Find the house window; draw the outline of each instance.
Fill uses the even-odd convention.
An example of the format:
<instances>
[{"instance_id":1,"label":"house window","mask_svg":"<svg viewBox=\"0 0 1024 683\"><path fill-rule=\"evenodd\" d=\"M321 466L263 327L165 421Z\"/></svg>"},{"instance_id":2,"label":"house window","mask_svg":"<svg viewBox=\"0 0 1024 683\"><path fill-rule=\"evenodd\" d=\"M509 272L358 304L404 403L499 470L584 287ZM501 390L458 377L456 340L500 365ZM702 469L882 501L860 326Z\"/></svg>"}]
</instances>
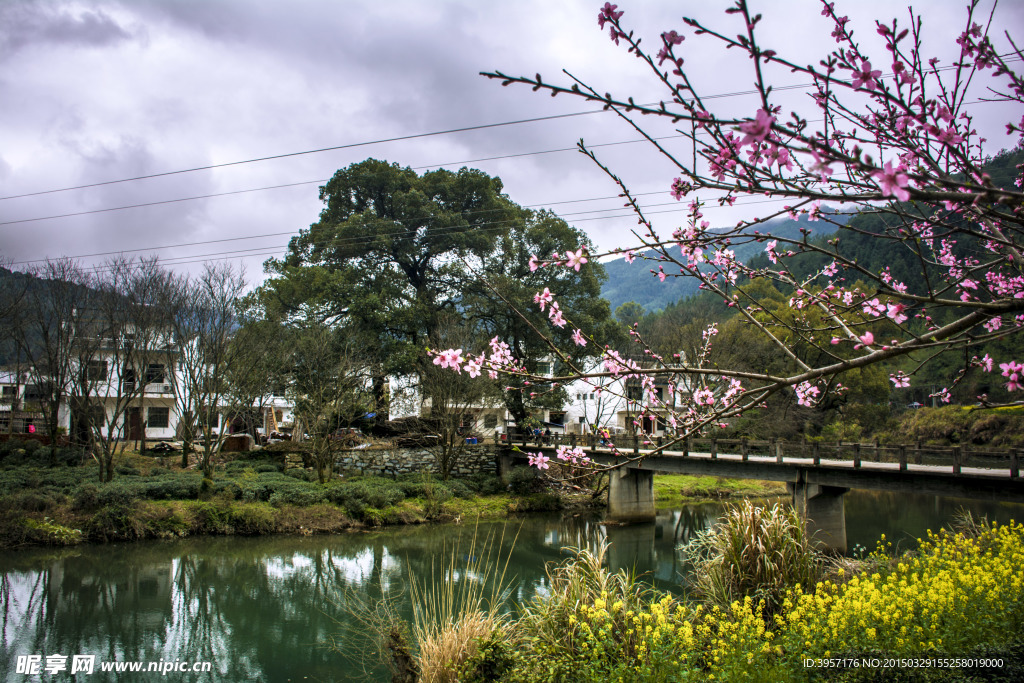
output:
<instances>
[{"instance_id":1,"label":"house window","mask_svg":"<svg viewBox=\"0 0 1024 683\"><path fill-rule=\"evenodd\" d=\"M17 386L8 385L2 387L2 394L4 402L9 402L15 398L17 394Z\"/></svg>"},{"instance_id":2,"label":"house window","mask_svg":"<svg viewBox=\"0 0 1024 683\"><path fill-rule=\"evenodd\" d=\"M556 424L563 425L565 421L565 413L553 413L555 412L549 414L549 422Z\"/></svg>"},{"instance_id":3,"label":"house window","mask_svg":"<svg viewBox=\"0 0 1024 683\"><path fill-rule=\"evenodd\" d=\"M220 427L220 416L219 412L202 409L199 420L203 428L208 428L212 430L218 430Z\"/></svg>"},{"instance_id":4,"label":"house window","mask_svg":"<svg viewBox=\"0 0 1024 683\"><path fill-rule=\"evenodd\" d=\"M162 364L149 364L146 373L146 384L157 384L165 382L165 366Z\"/></svg>"},{"instance_id":5,"label":"house window","mask_svg":"<svg viewBox=\"0 0 1024 683\"><path fill-rule=\"evenodd\" d=\"M484 429L493 429L497 427L497 415L489 414L484 416Z\"/></svg>"},{"instance_id":6,"label":"house window","mask_svg":"<svg viewBox=\"0 0 1024 683\"><path fill-rule=\"evenodd\" d=\"M149 407L147 413L147 424L148 428L167 428L169 425L169 408L165 407Z\"/></svg>"},{"instance_id":7,"label":"house window","mask_svg":"<svg viewBox=\"0 0 1024 683\"><path fill-rule=\"evenodd\" d=\"M87 367L87 381L106 381L108 377L107 361L89 361Z\"/></svg>"},{"instance_id":8,"label":"house window","mask_svg":"<svg viewBox=\"0 0 1024 683\"><path fill-rule=\"evenodd\" d=\"M41 401L46 398L42 386L35 384L28 384L25 389L25 400L29 402L37 401Z\"/></svg>"},{"instance_id":9,"label":"house window","mask_svg":"<svg viewBox=\"0 0 1024 683\"><path fill-rule=\"evenodd\" d=\"M638 386L627 387L627 399L631 401L638 401L642 400L642 388Z\"/></svg>"},{"instance_id":10,"label":"house window","mask_svg":"<svg viewBox=\"0 0 1024 683\"><path fill-rule=\"evenodd\" d=\"M551 372L551 364L548 362L537 362L537 374L542 375L549 375Z\"/></svg>"},{"instance_id":11,"label":"house window","mask_svg":"<svg viewBox=\"0 0 1024 683\"><path fill-rule=\"evenodd\" d=\"M125 390L130 391L134 390L134 386L136 381L136 373L134 368L126 366L124 369L122 376L123 385Z\"/></svg>"}]
</instances>

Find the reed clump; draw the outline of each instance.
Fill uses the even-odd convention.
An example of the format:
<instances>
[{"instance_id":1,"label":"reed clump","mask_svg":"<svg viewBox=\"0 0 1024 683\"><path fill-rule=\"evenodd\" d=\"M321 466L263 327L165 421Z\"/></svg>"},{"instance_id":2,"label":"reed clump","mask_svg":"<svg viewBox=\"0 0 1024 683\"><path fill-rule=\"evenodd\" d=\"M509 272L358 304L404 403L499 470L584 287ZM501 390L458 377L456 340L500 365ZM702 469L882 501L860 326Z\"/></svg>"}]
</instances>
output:
<instances>
[{"instance_id":1,"label":"reed clump","mask_svg":"<svg viewBox=\"0 0 1024 683\"><path fill-rule=\"evenodd\" d=\"M503 535L491 535L481 541L475 531L468 549L456 545L450 552L441 554L446 560L438 565L432 562L428 572L412 581L413 617L412 636L417 648L416 661L421 683L454 683L462 679L460 674L477 658L481 643L505 640L510 622L504 608L509 592L508 564L511 551L501 560Z\"/></svg>"},{"instance_id":2,"label":"reed clump","mask_svg":"<svg viewBox=\"0 0 1024 683\"><path fill-rule=\"evenodd\" d=\"M793 508L777 504L767 507L754 506L749 500L730 509L720 523L700 534L683 548L691 567L691 586L696 597L710 604L725 607L748 596L756 603L763 601L768 612L775 613L781 605L787 590L795 586L813 586L824 577L828 566L827 558L816 549L813 539L808 538L804 524Z\"/></svg>"}]
</instances>

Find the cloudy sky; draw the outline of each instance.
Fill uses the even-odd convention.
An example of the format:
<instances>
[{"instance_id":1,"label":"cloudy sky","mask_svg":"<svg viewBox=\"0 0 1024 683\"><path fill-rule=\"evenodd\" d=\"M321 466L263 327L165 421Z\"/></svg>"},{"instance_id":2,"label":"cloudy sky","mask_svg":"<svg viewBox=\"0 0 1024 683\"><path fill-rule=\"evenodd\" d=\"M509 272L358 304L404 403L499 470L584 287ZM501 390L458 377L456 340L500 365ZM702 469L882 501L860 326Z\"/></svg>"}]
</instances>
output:
<instances>
[{"instance_id":1,"label":"cloudy sky","mask_svg":"<svg viewBox=\"0 0 1024 683\"><path fill-rule=\"evenodd\" d=\"M566 81L562 68L599 89L649 102L664 97L641 64L597 29L598 1L520 0L516 2L357 0L136 0L84 2L0 0L0 256L21 270L37 259L69 255L97 265L112 252L155 253L174 269L195 269L205 259L231 258L258 282L265 258L282 255L289 236L316 220L320 207L316 189L338 169L372 156L423 170L468 165L502 177L507 194L518 204L553 208L607 249L627 245L635 221L617 210L616 188L590 161L571 149L581 136L592 146L632 141L637 135L612 114L596 113L420 137L408 136L594 110L581 100L547 97L520 86L504 88L477 73L493 69ZM817 61L834 46L819 5L809 0L751 0L764 8L763 44L797 61ZM712 41L690 36L682 51L704 94L727 95L713 101L720 112L752 116L757 107L748 63L718 49ZM597 148L603 159L624 176L655 212L675 209L667 193L672 171L643 144L623 144ZM724 2L623 1L624 20L653 46L661 30L682 30L681 13L713 7L698 18L736 33L735 22L723 14ZM922 1L929 52L950 63L963 22L963 0ZM905 6L874 0L837 0L837 10L850 16L866 45L875 46L874 18L907 17ZM975 112L994 152L1009 142L1001 128L1015 113L1001 105L978 104ZM340 146L347 148L56 192L52 190ZM997 8L996 27L1024 28L1024 3L1005 1ZM678 220L679 213L651 213L663 227ZM804 90L786 94L786 103L803 107ZM803 80L780 72L774 82L798 86Z\"/></svg>"}]
</instances>

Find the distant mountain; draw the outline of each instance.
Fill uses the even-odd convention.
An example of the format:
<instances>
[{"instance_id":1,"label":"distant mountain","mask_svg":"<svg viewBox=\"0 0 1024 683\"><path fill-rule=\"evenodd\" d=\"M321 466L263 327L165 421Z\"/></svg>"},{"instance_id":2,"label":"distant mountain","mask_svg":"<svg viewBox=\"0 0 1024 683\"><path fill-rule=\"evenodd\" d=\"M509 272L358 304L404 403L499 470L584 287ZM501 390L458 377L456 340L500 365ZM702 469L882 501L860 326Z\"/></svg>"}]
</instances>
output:
<instances>
[{"instance_id":1,"label":"distant mountain","mask_svg":"<svg viewBox=\"0 0 1024 683\"><path fill-rule=\"evenodd\" d=\"M631 264L626 263L623 257L604 263L608 278L602 287L602 296L610 302L612 311L622 304L631 301L641 304L647 312L658 311L698 292L698 281L691 276L669 277L662 283L656 275L658 267L657 254L652 251L645 254L656 260L646 260L638 258ZM763 234L769 232L775 236L792 239L800 239L800 228L810 228L812 237L822 237L834 233L834 227L828 222L807 222L805 215L797 219L782 218L767 222L749 230L748 234L753 235L755 230ZM764 243L750 242L732 247L739 261L744 263L764 251ZM844 216L835 220L845 223L850 217ZM669 250L678 254L678 246ZM673 272L666 268L667 273Z\"/></svg>"}]
</instances>

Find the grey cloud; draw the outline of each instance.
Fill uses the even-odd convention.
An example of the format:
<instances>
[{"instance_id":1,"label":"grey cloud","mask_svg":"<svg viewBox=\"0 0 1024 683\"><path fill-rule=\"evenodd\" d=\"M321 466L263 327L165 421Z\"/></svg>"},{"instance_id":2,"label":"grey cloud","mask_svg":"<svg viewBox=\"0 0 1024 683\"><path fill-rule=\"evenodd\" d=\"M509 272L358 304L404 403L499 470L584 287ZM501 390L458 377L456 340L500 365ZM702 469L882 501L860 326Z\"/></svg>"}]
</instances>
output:
<instances>
[{"instance_id":1,"label":"grey cloud","mask_svg":"<svg viewBox=\"0 0 1024 683\"><path fill-rule=\"evenodd\" d=\"M0 7L0 56L6 57L22 49L42 44L56 44L86 47L103 47L138 38L145 34L137 27L127 28L101 9L76 11L52 6L46 3L7 3Z\"/></svg>"}]
</instances>

